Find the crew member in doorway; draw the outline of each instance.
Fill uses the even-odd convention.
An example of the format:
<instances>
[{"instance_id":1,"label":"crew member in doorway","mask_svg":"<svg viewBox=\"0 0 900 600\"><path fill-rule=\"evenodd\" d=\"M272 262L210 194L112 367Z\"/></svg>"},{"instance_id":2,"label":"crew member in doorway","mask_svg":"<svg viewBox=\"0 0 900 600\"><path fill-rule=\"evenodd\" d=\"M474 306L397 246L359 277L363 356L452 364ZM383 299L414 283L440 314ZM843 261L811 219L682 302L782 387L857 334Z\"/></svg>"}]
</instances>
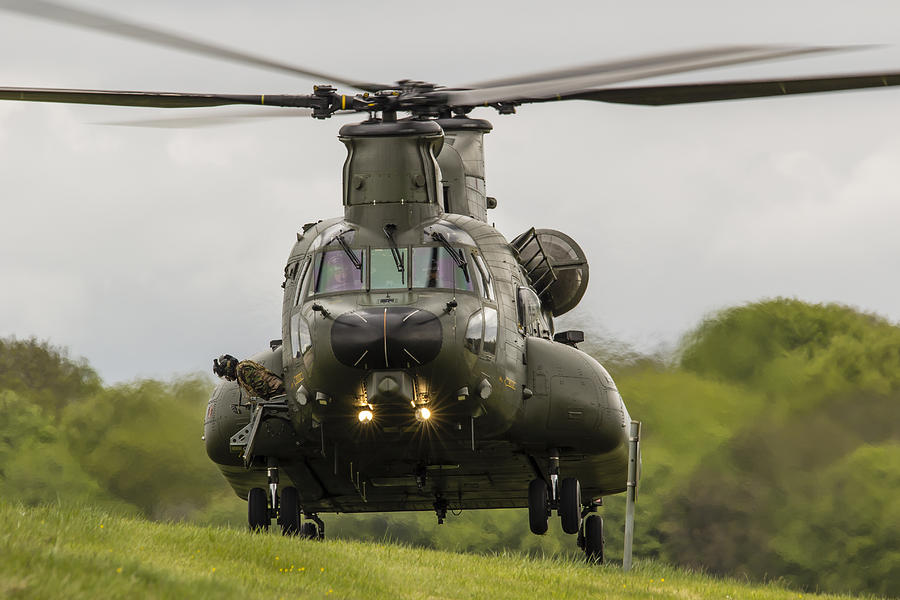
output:
<instances>
[{"instance_id":1,"label":"crew member in doorway","mask_svg":"<svg viewBox=\"0 0 900 600\"><path fill-rule=\"evenodd\" d=\"M214 360L213 371L217 376L222 377L229 381L235 381L252 396L267 400L285 393L283 379L259 363L249 360L238 361L234 356L225 354Z\"/></svg>"}]
</instances>

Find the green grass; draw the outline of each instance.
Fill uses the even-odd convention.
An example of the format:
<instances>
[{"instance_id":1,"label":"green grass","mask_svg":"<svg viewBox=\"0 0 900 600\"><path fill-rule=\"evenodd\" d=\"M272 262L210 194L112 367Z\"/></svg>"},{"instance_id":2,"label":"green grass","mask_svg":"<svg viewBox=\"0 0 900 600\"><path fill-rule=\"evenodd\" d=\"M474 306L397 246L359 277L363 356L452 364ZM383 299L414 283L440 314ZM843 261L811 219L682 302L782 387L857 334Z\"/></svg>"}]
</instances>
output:
<instances>
[{"instance_id":1,"label":"green grass","mask_svg":"<svg viewBox=\"0 0 900 600\"><path fill-rule=\"evenodd\" d=\"M516 599L525 598L586 599L640 598L729 599L838 598L803 594L774 584L758 585L700 575L654 563L640 562L626 575L617 565L589 566L579 561L532 558L514 554L488 556L419 549L390 543L368 543L340 540L320 542L286 538L275 533L251 535L243 530L150 522L139 518L118 516L93 508L74 508L62 506L24 507L0 502L0 598L267 598L303 598Z\"/></svg>"}]
</instances>

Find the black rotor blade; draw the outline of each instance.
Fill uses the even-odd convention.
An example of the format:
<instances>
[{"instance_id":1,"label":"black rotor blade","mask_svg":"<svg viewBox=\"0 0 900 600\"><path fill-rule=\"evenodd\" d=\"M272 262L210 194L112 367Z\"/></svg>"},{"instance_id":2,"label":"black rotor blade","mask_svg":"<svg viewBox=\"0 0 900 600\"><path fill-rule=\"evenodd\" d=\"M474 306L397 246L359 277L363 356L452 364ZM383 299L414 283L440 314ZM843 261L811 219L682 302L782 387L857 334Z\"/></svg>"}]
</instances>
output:
<instances>
[{"instance_id":1,"label":"black rotor blade","mask_svg":"<svg viewBox=\"0 0 900 600\"><path fill-rule=\"evenodd\" d=\"M656 55L633 59L544 72L537 74L488 82L489 86L466 90L450 89L436 92L451 106L474 106L510 102L517 103L559 99L563 96L607 85L638 79L749 62L753 62L806 54L849 49L840 47L752 46L732 46Z\"/></svg>"},{"instance_id":2,"label":"black rotor blade","mask_svg":"<svg viewBox=\"0 0 900 600\"><path fill-rule=\"evenodd\" d=\"M560 99L580 99L614 103L657 106L666 105L710 102L787 95L830 92L835 91L896 86L900 85L900 72L892 73L839 75L812 78L740 81L602 89L567 95ZM547 101L543 99L534 99L535 103Z\"/></svg>"},{"instance_id":3,"label":"black rotor blade","mask_svg":"<svg viewBox=\"0 0 900 600\"><path fill-rule=\"evenodd\" d=\"M37 88L0 87L0 100L8 100L126 106L170 108L205 107L233 104L262 104L262 95L229 96L216 94L201 94L154 92L63 89Z\"/></svg>"},{"instance_id":4,"label":"black rotor blade","mask_svg":"<svg viewBox=\"0 0 900 600\"><path fill-rule=\"evenodd\" d=\"M108 121L94 123L100 125L151 128L178 129L195 128L201 128L235 124L274 118L306 116L312 116L312 110L303 108L275 108L271 107L263 108L252 107L239 111L219 112L226 109L217 108L215 112L205 112L200 109L201 115L191 110L189 115L160 118L133 119L118 121Z\"/></svg>"},{"instance_id":5,"label":"black rotor blade","mask_svg":"<svg viewBox=\"0 0 900 600\"><path fill-rule=\"evenodd\" d=\"M243 95L126 91L63 89L39 88L0 87L0 100L30 101L104 105L169 108L209 107L236 104L291 107L310 107L310 96L302 95Z\"/></svg>"},{"instance_id":6,"label":"black rotor blade","mask_svg":"<svg viewBox=\"0 0 900 600\"><path fill-rule=\"evenodd\" d=\"M65 24L109 33L158 45L227 60L243 64L286 72L292 74L367 91L375 91L392 87L388 85L353 80L257 56L189 38L182 35L126 21L110 15L74 8L46 0L0 0L0 9L36 17Z\"/></svg>"},{"instance_id":7,"label":"black rotor blade","mask_svg":"<svg viewBox=\"0 0 900 600\"><path fill-rule=\"evenodd\" d=\"M232 111L222 114L217 108L215 113L192 114L184 116L179 115L170 118L130 119L131 120L95 122L96 125L165 129L192 129L232 125L276 118L291 118L311 116L313 111L309 109L299 108L260 108L254 107L238 112ZM356 115L356 111L338 111L332 116L341 116L351 114Z\"/></svg>"}]
</instances>

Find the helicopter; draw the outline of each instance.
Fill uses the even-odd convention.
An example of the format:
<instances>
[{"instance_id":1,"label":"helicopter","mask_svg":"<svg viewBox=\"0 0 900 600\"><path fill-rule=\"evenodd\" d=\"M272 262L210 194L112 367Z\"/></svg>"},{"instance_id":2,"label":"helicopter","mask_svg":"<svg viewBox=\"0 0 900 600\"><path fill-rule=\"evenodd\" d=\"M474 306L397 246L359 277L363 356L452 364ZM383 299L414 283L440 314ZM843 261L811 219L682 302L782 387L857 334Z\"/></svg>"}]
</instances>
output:
<instances>
[{"instance_id":1,"label":"helicopter","mask_svg":"<svg viewBox=\"0 0 900 600\"><path fill-rule=\"evenodd\" d=\"M349 151L343 169L342 216L303 225L285 264L281 338L252 358L283 379L285 395L268 398L249 397L233 382L220 383L211 397L203 427L206 449L238 496L248 501L248 527L266 530L275 518L285 534L324 538L322 513L433 510L441 522L450 509L527 508L531 532L544 534L553 510L592 561L603 559L602 519L594 513L605 496L625 492L630 484L631 417L611 376L598 362L576 347L584 338L580 331L556 331L553 320L577 306L588 286L588 260L576 242L562 232L533 227L509 242L488 222L487 211L497 206L485 187L483 143L491 122L470 115L479 107L510 115L522 104L575 100L647 105L665 105L898 85L898 73L696 84L618 87L633 79L834 50L817 47L731 46L642 57L448 87L422 81L372 82L340 77L253 56L107 16L48 2L0 2L2 8L326 81L308 94L209 94L0 87L0 99L171 108L235 105L280 106L317 119L361 114L366 120L340 127L339 138ZM335 84L356 91L340 94Z\"/></svg>"}]
</instances>

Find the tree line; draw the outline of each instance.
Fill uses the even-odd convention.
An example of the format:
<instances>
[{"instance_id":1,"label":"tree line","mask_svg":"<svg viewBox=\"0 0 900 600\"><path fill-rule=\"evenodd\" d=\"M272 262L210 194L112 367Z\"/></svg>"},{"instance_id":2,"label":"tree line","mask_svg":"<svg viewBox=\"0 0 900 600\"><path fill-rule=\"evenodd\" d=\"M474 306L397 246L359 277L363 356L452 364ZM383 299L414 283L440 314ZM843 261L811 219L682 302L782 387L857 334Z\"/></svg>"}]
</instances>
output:
<instances>
[{"instance_id":1,"label":"tree line","mask_svg":"<svg viewBox=\"0 0 900 600\"><path fill-rule=\"evenodd\" d=\"M900 595L900 424L900 328L882 318L844 306L811 304L789 299L777 299L726 309L700 323L671 354L647 357L614 344L593 349L615 378L633 416L643 421L643 482L639 495L635 555L750 579L780 578L801 589ZM26 503L88 503L149 518L244 527L246 504L234 495L207 457L201 440L202 418L213 383L207 375L106 386L89 364L44 341L0 338L0 498ZM574 555L571 538L554 525L546 537L531 536L523 510L469 511L438 527L432 514L341 515L329 518L329 534L346 537L395 540L422 546L478 552L505 551ZM612 496L604 507L609 555L621 557L624 499Z\"/></svg>"}]
</instances>

